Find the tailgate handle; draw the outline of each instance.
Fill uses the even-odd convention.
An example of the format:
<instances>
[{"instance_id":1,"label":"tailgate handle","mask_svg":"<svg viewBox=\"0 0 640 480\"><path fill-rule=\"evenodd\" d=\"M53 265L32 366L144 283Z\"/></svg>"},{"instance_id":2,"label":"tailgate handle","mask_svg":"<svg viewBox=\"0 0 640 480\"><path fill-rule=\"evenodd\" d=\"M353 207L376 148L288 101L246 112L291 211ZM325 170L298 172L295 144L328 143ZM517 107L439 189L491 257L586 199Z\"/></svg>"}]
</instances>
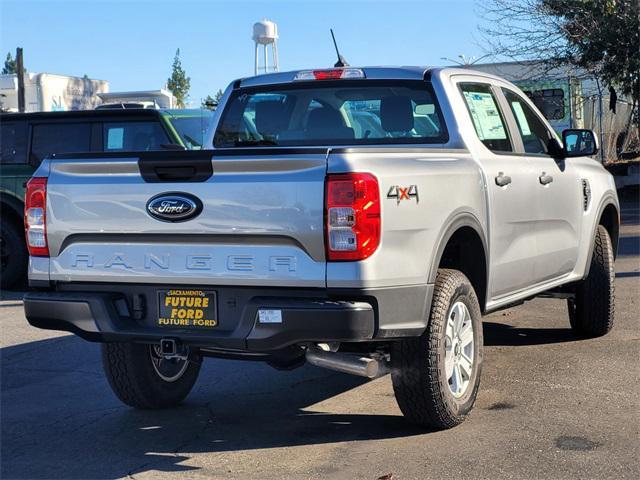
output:
<instances>
[{"instance_id":1,"label":"tailgate handle","mask_svg":"<svg viewBox=\"0 0 640 480\"><path fill-rule=\"evenodd\" d=\"M184 151L182 152L149 152L141 153L138 162L140 173L144 180L149 183L176 182L205 182L213 175L212 160L211 152L201 151Z\"/></svg>"},{"instance_id":2,"label":"tailgate handle","mask_svg":"<svg viewBox=\"0 0 640 480\"><path fill-rule=\"evenodd\" d=\"M179 166L175 167L156 167L155 170L156 175L159 179L163 181L178 180L188 180L193 177L196 173L196 168L192 166Z\"/></svg>"}]
</instances>

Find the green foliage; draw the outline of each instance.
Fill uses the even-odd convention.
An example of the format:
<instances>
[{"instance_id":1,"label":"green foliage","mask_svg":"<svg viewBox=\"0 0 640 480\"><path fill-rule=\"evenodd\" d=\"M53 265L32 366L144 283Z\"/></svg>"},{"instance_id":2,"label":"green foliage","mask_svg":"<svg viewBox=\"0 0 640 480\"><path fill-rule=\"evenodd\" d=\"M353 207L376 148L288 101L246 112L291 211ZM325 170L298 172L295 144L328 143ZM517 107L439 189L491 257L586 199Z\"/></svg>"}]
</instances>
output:
<instances>
[{"instance_id":1,"label":"green foliage","mask_svg":"<svg viewBox=\"0 0 640 480\"><path fill-rule=\"evenodd\" d=\"M551 68L570 64L584 69L638 102L640 98L640 2L636 0L488 0L483 6L485 26L481 27L491 53L516 60L532 60Z\"/></svg>"},{"instance_id":2,"label":"green foliage","mask_svg":"<svg viewBox=\"0 0 640 480\"><path fill-rule=\"evenodd\" d=\"M15 59L13 58L11 53L9 52L6 57L2 71L2 74L13 74L17 73L17 64Z\"/></svg>"},{"instance_id":3,"label":"green foliage","mask_svg":"<svg viewBox=\"0 0 640 480\"><path fill-rule=\"evenodd\" d=\"M573 64L595 73L606 83L618 87L624 94L631 95L637 100L640 89L640 8L638 0L542 0L544 9L558 18L567 44L567 57Z\"/></svg>"},{"instance_id":4,"label":"green foliage","mask_svg":"<svg viewBox=\"0 0 640 480\"><path fill-rule=\"evenodd\" d=\"M214 96L208 95L202 102L201 107L206 108L212 110L216 109L224 93L220 88Z\"/></svg>"},{"instance_id":5,"label":"green foliage","mask_svg":"<svg viewBox=\"0 0 640 480\"><path fill-rule=\"evenodd\" d=\"M190 77L187 76L181 64L180 55L180 49L178 48L175 55L172 67L172 72L171 76L167 81L167 87L176 98L177 105L180 109L185 107L185 101L190 88Z\"/></svg>"},{"instance_id":6,"label":"green foliage","mask_svg":"<svg viewBox=\"0 0 640 480\"><path fill-rule=\"evenodd\" d=\"M207 108L205 109L215 110L217 106L217 102L215 100L211 95L207 95L207 97L203 100L201 104L201 108Z\"/></svg>"}]
</instances>

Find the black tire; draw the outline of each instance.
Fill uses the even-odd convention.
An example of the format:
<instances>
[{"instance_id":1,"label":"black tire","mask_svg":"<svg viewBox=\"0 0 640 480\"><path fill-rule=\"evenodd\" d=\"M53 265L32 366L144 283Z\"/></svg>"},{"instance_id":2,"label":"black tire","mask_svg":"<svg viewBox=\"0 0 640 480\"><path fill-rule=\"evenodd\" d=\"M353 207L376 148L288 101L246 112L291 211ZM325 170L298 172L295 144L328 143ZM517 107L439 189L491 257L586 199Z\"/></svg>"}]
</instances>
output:
<instances>
[{"instance_id":1,"label":"black tire","mask_svg":"<svg viewBox=\"0 0 640 480\"><path fill-rule=\"evenodd\" d=\"M471 284L465 275L456 270L440 269L437 275L434 293L427 328L420 337L394 342L391 355L392 369L392 382L397 402L404 416L411 422L430 429L446 429L460 424L472 409L477 395L480 381L483 354L482 350L483 346L481 313L477 297ZM458 302L464 303L470 316L474 337L473 368L465 392L458 398L451 392L445 371L446 337L447 322L452 308Z\"/></svg>"},{"instance_id":2,"label":"black tire","mask_svg":"<svg viewBox=\"0 0 640 480\"><path fill-rule=\"evenodd\" d=\"M0 220L0 288L7 289L18 285L25 281L28 262L28 255L23 227L2 217Z\"/></svg>"},{"instance_id":3,"label":"black tire","mask_svg":"<svg viewBox=\"0 0 640 480\"><path fill-rule=\"evenodd\" d=\"M614 257L612 243L607 230L601 225L597 226L592 257L588 276L577 286L574 299L568 299L568 308L571 327L580 336L591 338L605 335L613 328L615 316L615 284Z\"/></svg>"},{"instance_id":4,"label":"black tire","mask_svg":"<svg viewBox=\"0 0 640 480\"><path fill-rule=\"evenodd\" d=\"M183 373L174 380L168 381L162 378L157 372L152 363L153 346L140 344L108 343L102 345L102 355L103 367L112 390L123 403L136 408L145 409L156 409L173 407L179 404L190 392L197 379L201 365L199 359L190 359Z\"/></svg>"}]
</instances>

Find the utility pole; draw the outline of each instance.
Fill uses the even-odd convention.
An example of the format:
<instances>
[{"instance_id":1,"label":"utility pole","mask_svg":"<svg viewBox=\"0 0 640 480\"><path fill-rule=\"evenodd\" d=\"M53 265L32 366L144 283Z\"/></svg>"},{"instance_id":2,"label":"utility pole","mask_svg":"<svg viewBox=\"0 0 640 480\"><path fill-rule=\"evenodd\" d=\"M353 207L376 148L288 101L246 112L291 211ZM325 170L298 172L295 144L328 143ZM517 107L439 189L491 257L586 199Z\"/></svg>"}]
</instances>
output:
<instances>
[{"instance_id":1,"label":"utility pole","mask_svg":"<svg viewBox=\"0 0 640 480\"><path fill-rule=\"evenodd\" d=\"M24 78L23 55L23 49L19 46L16 51L16 67L17 71L18 91L18 111L21 113L25 112L25 91Z\"/></svg>"}]
</instances>

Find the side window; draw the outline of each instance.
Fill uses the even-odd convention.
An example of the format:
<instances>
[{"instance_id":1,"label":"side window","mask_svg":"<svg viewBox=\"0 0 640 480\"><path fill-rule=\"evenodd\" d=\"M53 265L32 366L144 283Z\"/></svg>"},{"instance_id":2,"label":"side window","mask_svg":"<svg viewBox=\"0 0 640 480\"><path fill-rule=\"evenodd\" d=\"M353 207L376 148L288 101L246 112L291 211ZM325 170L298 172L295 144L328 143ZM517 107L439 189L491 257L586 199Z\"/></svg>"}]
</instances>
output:
<instances>
[{"instance_id":1,"label":"side window","mask_svg":"<svg viewBox=\"0 0 640 480\"><path fill-rule=\"evenodd\" d=\"M166 134L158 122L146 121L144 122L105 122L103 126L103 147L104 151L141 151L162 150L162 145L170 143Z\"/></svg>"},{"instance_id":2,"label":"side window","mask_svg":"<svg viewBox=\"0 0 640 480\"><path fill-rule=\"evenodd\" d=\"M509 138L505 123L490 86L488 84L462 83L459 85L474 125L477 134L479 138L491 151L498 152L513 152L512 144Z\"/></svg>"},{"instance_id":3,"label":"side window","mask_svg":"<svg viewBox=\"0 0 640 480\"><path fill-rule=\"evenodd\" d=\"M565 112L564 89L542 89L544 90L527 91L523 91L542 113L547 120L559 120L565 118Z\"/></svg>"},{"instance_id":4,"label":"side window","mask_svg":"<svg viewBox=\"0 0 640 480\"><path fill-rule=\"evenodd\" d=\"M539 117L529 106L524 99L510 90L502 89L503 92L517 123L524 146L525 153L542 154L547 154L549 141L551 136L545 125Z\"/></svg>"},{"instance_id":5,"label":"side window","mask_svg":"<svg viewBox=\"0 0 640 480\"><path fill-rule=\"evenodd\" d=\"M26 122L2 122L0 125L1 130L0 145L1 150L0 155L0 164L23 164L27 163L26 152L27 148L27 126Z\"/></svg>"},{"instance_id":6,"label":"side window","mask_svg":"<svg viewBox=\"0 0 640 480\"><path fill-rule=\"evenodd\" d=\"M91 128L89 123L52 123L50 124L39 124L33 125L33 130L31 152L32 160L39 163L50 154L59 153L87 152L91 151L90 142L90 136Z\"/></svg>"}]
</instances>

